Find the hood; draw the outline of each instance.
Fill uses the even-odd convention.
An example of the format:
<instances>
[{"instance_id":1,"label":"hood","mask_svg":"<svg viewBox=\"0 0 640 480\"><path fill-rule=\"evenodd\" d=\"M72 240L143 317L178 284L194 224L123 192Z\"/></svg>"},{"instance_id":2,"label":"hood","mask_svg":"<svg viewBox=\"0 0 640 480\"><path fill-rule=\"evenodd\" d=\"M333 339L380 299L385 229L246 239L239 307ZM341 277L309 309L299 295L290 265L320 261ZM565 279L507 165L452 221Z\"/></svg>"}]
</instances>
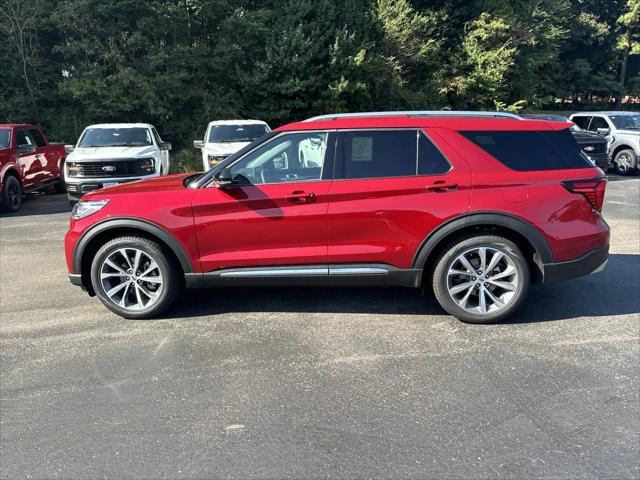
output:
<instances>
[{"instance_id":1,"label":"hood","mask_svg":"<svg viewBox=\"0 0 640 480\"><path fill-rule=\"evenodd\" d=\"M211 143L206 143L204 147L204 152L209 155L216 156L228 156L238 151L251 142L213 142Z\"/></svg>"},{"instance_id":2,"label":"hood","mask_svg":"<svg viewBox=\"0 0 640 480\"><path fill-rule=\"evenodd\" d=\"M156 153L157 149L154 145L149 146L131 147L122 146L114 147L83 147L77 148L66 157L70 161L85 161L109 159L116 159L140 158L152 156Z\"/></svg>"},{"instance_id":3,"label":"hood","mask_svg":"<svg viewBox=\"0 0 640 480\"><path fill-rule=\"evenodd\" d=\"M178 190L185 190L184 179L192 175L191 172L187 174L179 174L156 177L150 179L124 183L110 187L106 187L84 195L82 199L93 199L106 198L110 196L122 194L152 192Z\"/></svg>"},{"instance_id":4,"label":"hood","mask_svg":"<svg viewBox=\"0 0 640 480\"><path fill-rule=\"evenodd\" d=\"M640 129L616 129L613 133L614 135L618 135L620 134L625 135L640 136Z\"/></svg>"}]
</instances>

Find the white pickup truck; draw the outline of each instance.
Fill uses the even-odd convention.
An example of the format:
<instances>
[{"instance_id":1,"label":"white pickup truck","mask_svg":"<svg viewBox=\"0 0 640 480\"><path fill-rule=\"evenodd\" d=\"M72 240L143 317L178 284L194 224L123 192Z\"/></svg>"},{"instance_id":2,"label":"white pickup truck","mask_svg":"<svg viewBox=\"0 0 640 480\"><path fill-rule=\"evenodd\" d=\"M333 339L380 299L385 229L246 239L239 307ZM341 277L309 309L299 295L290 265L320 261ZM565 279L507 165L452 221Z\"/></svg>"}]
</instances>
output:
<instances>
[{"instance_id":1,"label":"white pickup truck","mask_svg":"<svg viewBox=\"0 0 640 480\"><path fill-rule=\"evenodd\" d=\"M194 146L202 151L203 170L208 172L208 170L253 141L261 137L271 131L267 123L259 120L218 120L209 123L205 133L204 140L194 140Z\"/></svg>"},{"instance_id":2,"label":"white pickup truck","mask_svg":"<svg viewBox=\"0 0 640 480\"><path fill-rule=\"evenodd\" d=\"M122 183L168 174L170 165L169 153L172 144L162 141L154 125L139 123L123 123L121 124L99 124L86 127L75 146L66 145L68 154L65 165L65 181L68 198L72 204L78 201L83 194L98 189Z\"/></svg>"}]
</instances>

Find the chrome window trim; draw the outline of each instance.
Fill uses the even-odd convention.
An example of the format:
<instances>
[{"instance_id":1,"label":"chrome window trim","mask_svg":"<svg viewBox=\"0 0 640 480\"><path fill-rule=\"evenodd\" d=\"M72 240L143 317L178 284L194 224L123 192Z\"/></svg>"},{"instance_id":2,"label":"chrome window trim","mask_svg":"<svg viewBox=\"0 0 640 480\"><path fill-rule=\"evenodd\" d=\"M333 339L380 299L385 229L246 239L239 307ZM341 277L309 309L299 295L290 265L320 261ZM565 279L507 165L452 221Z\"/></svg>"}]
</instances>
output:
<instances>
[{"instance_id":1,"label":"chrome window trim","mask_svg":"<svg viewBox=\"0 0 640 480\"><path fill-rule=\"evenodd\" d=\"M250 155L258 149L263 147L276 140L288 135L310 133L326 133L328 138L329 134L337 132L337 129L320 129L316 130L298 130L281 132L264 142L256 146L241 157L236 160L224 168L230 168ZM330 181L333 179L323 179L324 169L326 162L326 155L329 150L328 147L325 151L325 158L322 165L319 179L303 180L284 182L275 182L243 185L239 185L240 187L249 185L257 187L267 185L276 185L298 183L319 182L326 181ZM205 184L198 188L216 188L215 185L216 177L214 176Z\"/></svg>"}]
</instances>

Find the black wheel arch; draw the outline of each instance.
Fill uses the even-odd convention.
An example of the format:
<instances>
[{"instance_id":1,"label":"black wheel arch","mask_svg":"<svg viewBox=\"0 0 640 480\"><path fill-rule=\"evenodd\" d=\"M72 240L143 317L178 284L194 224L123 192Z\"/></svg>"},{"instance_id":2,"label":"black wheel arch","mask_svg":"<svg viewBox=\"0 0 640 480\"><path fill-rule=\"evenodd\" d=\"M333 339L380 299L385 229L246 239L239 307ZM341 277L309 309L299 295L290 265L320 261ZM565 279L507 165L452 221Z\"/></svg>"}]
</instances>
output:
<instances>
[{"instance_id":1,"label":"black wheel arch","mask_svg":"<svg viewBox=\"0 0 640 480\"><path fill-rule=\"evenodd\" d=\"M534 227L523 219L512 215L499 212L480 212L461 216L450 220L431 233L423 240L414 257L412 268L421 269L428 273L440 250L456 237L477 231L481 233L490 232L507 236L522 248L527 256L534 276L533 280L537 282L542 280L544 268L543 264L553 262L553 254L544 236Z\"/></svg>"},{"instance_id":2,"label":"black wheel arch","mask_svg":"<svg viewBox=\"0 0 640 480\"><path fill-rule=\"evenodd\" d=\"M149 221L135 218L112 218L97 223L85 232L76 243L73 256L73 274L82 274L82 284L92 296L93 294L90 277L90 267L91 261L98 248L106 241L117 236L126 235L139 235L157 242L173 255L184 273L193 273L194 270L189 257L180 243L172 234L161 227Z\"/></svg>"}]
</instances>

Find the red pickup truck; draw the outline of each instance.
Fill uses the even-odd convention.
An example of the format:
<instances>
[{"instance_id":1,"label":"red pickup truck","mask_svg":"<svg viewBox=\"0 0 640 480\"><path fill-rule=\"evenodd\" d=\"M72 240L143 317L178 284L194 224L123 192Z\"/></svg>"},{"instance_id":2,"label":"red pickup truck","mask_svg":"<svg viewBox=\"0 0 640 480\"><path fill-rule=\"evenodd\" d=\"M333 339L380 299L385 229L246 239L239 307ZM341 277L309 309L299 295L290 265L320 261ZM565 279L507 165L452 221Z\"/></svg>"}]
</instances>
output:
<instances>
[{"instance_id":1,"label":"red pickup truck","mask_svg":"<svg viewBox=\"0 0 640 480\"><path fill-rule=\"evenodd\" d=\"M59 193L64 193L64 175L63 166L66 154L64 145L49 143L46 136L39 127L32 125L8 124L0 124L0 207L3 211L14 212L21 207L23 193L52 185Z\"/></svg>"}]
</instances>

